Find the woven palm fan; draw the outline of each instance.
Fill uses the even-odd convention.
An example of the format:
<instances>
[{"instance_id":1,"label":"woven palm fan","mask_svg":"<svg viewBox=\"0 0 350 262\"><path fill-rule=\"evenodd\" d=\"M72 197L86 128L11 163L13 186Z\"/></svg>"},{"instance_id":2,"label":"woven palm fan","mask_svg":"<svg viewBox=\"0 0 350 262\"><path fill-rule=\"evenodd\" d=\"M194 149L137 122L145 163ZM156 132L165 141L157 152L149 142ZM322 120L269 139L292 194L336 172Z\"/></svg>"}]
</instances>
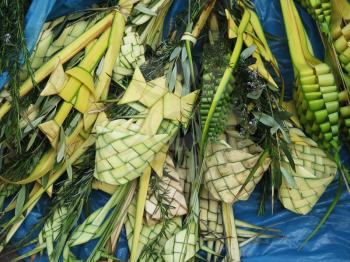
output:
<instances>
[{"instance_id":1,"label":"woven palm fan","mask_svg":"<svg viewBox=\"0 0 350 262\"><path fill-rule=\"evenodd\" d=\"M287 171L287 175L293 178L294 182L287 181L285 176L283 175L282 184L279 190L279 198L284 207L296 213L303 214L307 214L316 203L335 176L337 171L337 167L336 163L329 159L324 151L311 139L306 137L304 133L300 129L294 128L290 128L289 133L292 144L290 145L290 149L295 165L295 173L289 163L287 157L284 157L284 161L281 163L282 173Z\"/></svg>"},{"instance_id":2,"label":"woven palm fan","mask_svg":"<svg viewBox=\"0 0 350 262\"><path fill-rule=\"evenodd\" d=\"M213 142L208 145L208 150L205 162L205 169L204 180L206 186L215 199L220 200L226 203L233 203L239 200L247 200L264 173L268 168L270 163L270 159L266 159L263 165L258 168L253 177L247 184L239 195L238 194L254 166L258 162L260 155L263 150L252 141L241 136L238 132L233 129L229 130L226 130L225 135L221 136L219 142Z\"/></svg>"},{"instance_id":3,"label":"woven palm fan","mask_svg":"<svg viewBox=\"0 0 350 262\"><path fill-rule=\"evenodd\" d=\"M185 198L183 194L184 189L180 182L180 179L173 162L171 158L168 156L165 163L164 168L164 175L160 178L159 187L157 191L153 191L153 187L149 186L148 194L145 207L145 213L148 224L160 222L163 219L159 205L158 201L157 196L162 196L162 205L168 207L167 212L167 218L171 218L184 215L187 213L187 206Z\"/></svg>"},{"instance_id":4,"label":"woven palm fan","mask_svg":"<svg viewBox=\"0 0 350 262\"><path fill-rule=\"evenodd\" d=\"M138 252L137 257L141 255L145 247L152 245L152 253L148 253L149 257L140 257L138 261L162 261L161 257L163 250L165 244L168 239L177 232L179 232L182 226L182 221L180 217L176 217L169 220L162 220L159 224L147 225L145 222L142 226L141 232L139 240ZM133 229L135 222L136 205L136 201L133 201L128 210L127 218L125 223L126 231L129 247L132 247Z\"/></svg>"}]
</instances>

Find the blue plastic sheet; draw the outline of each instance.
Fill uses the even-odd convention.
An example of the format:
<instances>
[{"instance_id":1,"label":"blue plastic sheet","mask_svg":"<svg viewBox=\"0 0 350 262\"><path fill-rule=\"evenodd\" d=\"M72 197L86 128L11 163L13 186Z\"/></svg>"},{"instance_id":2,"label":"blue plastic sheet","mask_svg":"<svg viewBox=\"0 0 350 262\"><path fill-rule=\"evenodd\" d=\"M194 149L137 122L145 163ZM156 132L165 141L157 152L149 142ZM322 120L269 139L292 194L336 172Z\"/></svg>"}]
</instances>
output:
<instances>
[{"instance_id":1,"label":"blue plastic sheet","mask_svg":"<svg viewBox=\"0 0 350 262\"><path fill-rule=\"evenodd\" d=\"M281 261L298 261L302 262L315 261L350 261L350 200L348 195L344 192L339 203L327 221L315 237L303 248L299 249L302 243L311 231L317 224L335 195L337 185L335 181L327 190L310 214L303 216L297 215L282 208L278 201L275 204L273 216L271 212L271 203L267 204L265 216L257 216L259 194L255 192L249 200L235 205L235 214L237 218L256 224L268 226L280 229L284 237L270 240L259 240L246 246L242 250L242 260L250 262ZM270 36L269 43L271 48L277 59L287 87L287 97L291 97L291 89L293 82L293 71L290 59L280 7L279 0L255 0L256 9L265 30ZM32 50L45 20L87 7L99 0L34 0L26 18L26 26L25 30L28 46ZM49 202L48 198L44 196L33 210L13 238L14 243L23 238L45 213ZM314 23L304 10L299 10L313 46L315 55L319 58L323 58L323 49ZM169 26L178 12L183 11L186 1L182 0L175 0L165 21ZM103 205L108 199L107 195L98 191L93 191L90 203L92 211ZM127 260L129 253L124 230L115 255L121 260ZM93 247L93 242L74 249L74 253L81 259L87 258ZM342 155L345 162L350 163L349 154L344 151ZM33 247L28 247L18 252L22 255ZM167 35L170 27L166 25L163 33ZM48 259L37 257L35 261L46 261ZM2 79L0 76L0 84Z\"/></svg>"}]
</instances>

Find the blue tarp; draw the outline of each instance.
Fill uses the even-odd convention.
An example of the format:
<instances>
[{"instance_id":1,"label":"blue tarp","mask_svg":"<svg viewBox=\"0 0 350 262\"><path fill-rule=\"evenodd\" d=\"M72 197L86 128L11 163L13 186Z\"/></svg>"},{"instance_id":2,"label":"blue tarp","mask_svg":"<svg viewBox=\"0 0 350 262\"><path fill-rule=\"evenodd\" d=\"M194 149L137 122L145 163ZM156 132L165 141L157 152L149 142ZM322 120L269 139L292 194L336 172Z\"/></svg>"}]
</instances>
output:
<instances>
[{"instance_id":1,"label":"blue tarp","mask_svg":"<svg viewBox=\"0 0 350 262\"><path fill-rule=\"evenodd\" d=\"M315 237L303 248L299 250L300 246L304 240L319 221L335 194L337 186L335 181L327 190L311 213L303 217L284 210L279 203L275 204L273 216L271 212L271 206L267 205L265 216L257 216L258 202L258 193L254 193L249 200L235 205L235 214L237 218L256 224L268 226L280 229L284 237L279 239L267 240L259 240L255 243L249 244L242 249L242 260L250 262L275 261L335 261L350 261L350 197L344 192L339 203L327 221ZM290 97L293 80L293 74L280 7L279 0L255 0L257 12L266 32L273 36L269 41L272 50L278 61L287 86L287 96ZM27 15L25 32L29 49L32 50L45 20L87 7L98 0L34 0ZM40 201L14 236L13 241L17 241L27 234L29 230L43 215L50 200L45 197ZM323 57L323 50L315 24L304 10L299 9L313 46L315 55L321 58ZM95 210L107 201L108 195L95 190L92 194L91 209ZM122 260L126 260L128 256L128 250L124 232L117 251L117 256ZM166 20L169 24L179 10L183 10L185 1L181 0L175 1ZM93 243L75 249L76 255L82 259L89 254ZM346 163L350 163L348 153L344 152L342 155ZM48 261L37 257L36 261ZM19 253L24 253L30 248L26 248ZM164 31L168 32L170 27L166 26Z\"/></svg>"}]
</instances>

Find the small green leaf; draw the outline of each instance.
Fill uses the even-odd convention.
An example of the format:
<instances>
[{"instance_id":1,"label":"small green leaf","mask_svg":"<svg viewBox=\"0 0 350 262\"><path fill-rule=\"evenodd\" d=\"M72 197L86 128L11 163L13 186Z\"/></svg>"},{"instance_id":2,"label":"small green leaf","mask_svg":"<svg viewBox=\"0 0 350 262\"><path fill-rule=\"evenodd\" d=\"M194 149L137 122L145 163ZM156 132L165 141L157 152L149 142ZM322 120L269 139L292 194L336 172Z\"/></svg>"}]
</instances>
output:
<instances>
[{"instance_id":1,"label":"small green leaf","mask_svg":"<svg viewBox=\"0 0 350 262\"><path fill-rule=\"evenodd\" d=\"M185 45L182 49L181 54L181 61L184 62L185 62L188 56L187 55L187 51Z\"/></svg>"},{"instance_id":2,"label":"small green leaf","mask_svg":"<svg viewBox=\"0 0 350 262\"><path fill-rule=\"evenodd\" d=\"M148 8L145 4L141 3L137 4L134 8L136 10L147 15L153 16L157 16L157 13L153 11L154 10Z\"/></svg>"},{"instance_id":3,"label":"small green leaf","mask_svg":"<svg viewBox=\"0 0 350 262\"><path fill-rule=\"evenodd\" d=\"M171 74L169 81L169 90L172 91L174 90L176 82L177 72L177 64L175 63L174 67Z\"/></svg>"},{"instance_id":4,"label":"small green leaf","mask_svg":"<svg viewBox=\"0 0 350 262\"><path fill-rule=\"evenodd\" d=\"M61 126L60 133L60 137L59 144L58 148L59 148L57 155L56 161L58 162L56 163L59 163L64 159L65 155L65 146L66 148L65 141L65 133L63 128Z\"/></svg>"},{"instance_id":5,"label":"small green leaf","mask_svg":"<svg viewBox=\"0 0 350 262\"><path fill-rule=\"evenodd\" d=\"M15 216L18 216L22 211L26 198L26 187L24 184L19 191L16 203L15 214Z\"/></svg>"},{"instance_id":6,"label":"small green leaf","mask_svg":"<svg viewBox=\"0 0 350 262\"><path fill-rule=\"evenodd\" d=\"M251 45L251 46L245 49L241 52L241 55L242 59L246 59L252 55L255 51L257 47L256 45Z\"/></svg>"},{"instance_id":7,"label":"small green leaf","mask_svg":"<svg viewBox=\"0 0 350 262\"><path fill-rule=\"evenodd\" d=\"M31 137L26 148L26 152L29 151L29 150L33 145L38 134L38 132L34 132L31 136Z\"/></svg>"},{"instance_id":8,"label":"small green leaf","mask_svg":"<svg viewBox=\"0 0 350 262\"><path fill-rule=\"evenodd\" d=\"M177 46L179 47L176 47L173 51L170 56L170 59L168 60L172 61L180 55L181 51L181 47Z\"/></svg>"},{"instance_id":9,"label":"small green leaf","mask_svg":"<svg viewBox=\"0 0 350 262\"><path fill-rule=\"evenodd\" d=\"M263 89L259 88L255 90L251 92L250 91L247 95L247 99L248 98L256 100L260 98L263 91Z\"/></svg>"},{"instance_id":10,"label":"small green leaf","mask_svg":"<svg viewBox=\"0 0 350 262\"><path fill-rule=\"evenodd\" d=\"M69 160L66 161L67 169L66 167L67 171L67 174L70 181L72 181L73 177L73 172L71 164Z\"/></svg>"},{"instance_id":11,"label":"small green leaf","mask_svg":"<svg viewBox=\"0 0 350 262\"><path fill-rule=\"evenodd\" d=\"M281 172L289 188L296 188L296 183L293 177L284 167L280 167Z\"/></svg>"},{"instance_id":12,"label":"small green leaf","mask_svg":"<svg viewBox=\"0 0 350 262\"><path fill-rule=\"evenodd\" d=\"M43 116L41 116L32 121L31 122L31 123L27 125L23 132L24 132L25 135L27 133L39 125L45 117L45 115Z\"/></svg>"},{"instance_id":13,"label":"small green leaf","mask_svg":"<svg viewBox=\"0 0 350 262\"><path fill-rule=\"evenodd\" d=\"M290 151L285 142L282 142L279 144L281 148L283 151L283 152L287 158L291 167L294 172L296 172L294 160L292 156Z\"/></svg>"}]
</instances>

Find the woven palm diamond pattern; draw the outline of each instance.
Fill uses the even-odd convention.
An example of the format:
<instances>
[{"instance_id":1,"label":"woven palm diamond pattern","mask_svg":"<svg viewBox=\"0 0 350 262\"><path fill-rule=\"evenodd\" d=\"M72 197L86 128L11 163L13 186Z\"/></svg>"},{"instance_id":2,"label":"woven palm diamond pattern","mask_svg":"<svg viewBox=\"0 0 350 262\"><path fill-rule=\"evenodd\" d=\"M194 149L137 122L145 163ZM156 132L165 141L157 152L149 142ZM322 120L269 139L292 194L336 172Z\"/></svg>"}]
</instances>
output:
<instances>
[{"instance_id":1,"label":"woven palm diamond pattern","mask_svg":"<svg viewBox=\"0 0 350 262\"><path fill-rule=\"evenodd\" d=\"M250 172L257 162L260 156L262 150L250 140L242 137L234 130L228 130L225 135L222 136L220 141L209 144L207 154L205 161L205 169L204 180L206 186L214 198L225 202L226 203L233 203L239 200L247 200L254 189L256 185L260 180L263 174L268 168L270 163L270 159L266 159L262 166L258 168L253 177L244 188L238 196L238 194L250 173Z\"/></svg>"},{"instance_id":2,"label":"woven palm diamond pattern","mask_svg":"<svg viewBox=\"0 0 350 262\"><path fill-rule=\"evenodd\" d=\"M290 150L295 164L295 173L292 169L286 157L280 166L293 177L295 183L292 185L283 177L281 186L279 190L279 197L283 205L288 209L296 213L303 214L307 214L312 208L314 206L334 177L337 171L337 167L336 163L329 159L324 151L320 149L312 139L306 137L304 133L299 129L295 128L291 128L289 131L291 142Z\"/></svg>"}]
</instances>

